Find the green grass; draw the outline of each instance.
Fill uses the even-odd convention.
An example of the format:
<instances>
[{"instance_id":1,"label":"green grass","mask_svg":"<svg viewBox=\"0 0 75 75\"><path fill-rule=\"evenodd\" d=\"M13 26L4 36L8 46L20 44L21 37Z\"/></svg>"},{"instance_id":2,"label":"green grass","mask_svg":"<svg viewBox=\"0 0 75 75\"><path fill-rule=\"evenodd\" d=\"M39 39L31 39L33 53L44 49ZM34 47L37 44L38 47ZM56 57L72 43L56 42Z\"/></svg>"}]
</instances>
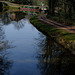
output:
<instances>
[{"instance_id":1,"label":"green grass","mask_svg":"<svg viewBox=\"0 0 75 75\"><path fill-rule=\"evenodd\" d=\"M56 42L66 49L72 53L73 50L75 50L75 34L73 34L63 30L60 30L56 28L49 25L44 24L44 23L39 21L37 18L37 16L35 16L31 18L30 21L36 28L48 36L52 37Z\"/></svg>"},{"instance_id":2,"label":"green grass","mask_svg":"<svg viewBox=\"0 0 75 75\"><path fill-rule=\"evenodd\" d=\"M45 24L44 24L37 19L37 16L35 16L30 19L31 21L31 23L33 23L35 27L36 27L50 36L55 36L55 38L59 38L63 39L67 41L71 41L69 40L74 41L75 41L75 34L72 34L66 31L60 30L55 28L51 26L49 26Z\"/></svg>"},{"instance_id":3,"label":"green grass","mask_svg":"<svg viewBox=\"0 0 75 75\"><path fill-rule=\"evenodd\" d=\"M75 41L75 34L68 34L63 37L64 39L65 37L67 41L68 40Z\"/></svg>"}]
</instances>

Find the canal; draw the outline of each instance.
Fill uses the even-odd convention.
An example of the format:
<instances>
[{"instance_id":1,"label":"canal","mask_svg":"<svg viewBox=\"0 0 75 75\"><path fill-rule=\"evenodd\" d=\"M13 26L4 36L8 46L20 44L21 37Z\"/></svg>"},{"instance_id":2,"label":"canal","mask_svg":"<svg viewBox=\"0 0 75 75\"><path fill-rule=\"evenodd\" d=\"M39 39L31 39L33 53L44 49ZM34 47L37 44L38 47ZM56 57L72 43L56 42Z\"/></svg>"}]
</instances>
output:
<instances>
[{"instance_id":1,"label":"canal","mask_svg":"<svg viewBox=\"0 0 75 75\"><path fill-rule=\"evenodd\" d=\"M5 13L4 11L4 13L0 12L1 13L0 16L0 75L75 75L75 56L72 55L54 41L49 37L44 34L36 29L30 22L29 17L34 15L32 14L28 14L28 15L24 13L20 12L9 12Z\"/></svg>"}]
</instances>

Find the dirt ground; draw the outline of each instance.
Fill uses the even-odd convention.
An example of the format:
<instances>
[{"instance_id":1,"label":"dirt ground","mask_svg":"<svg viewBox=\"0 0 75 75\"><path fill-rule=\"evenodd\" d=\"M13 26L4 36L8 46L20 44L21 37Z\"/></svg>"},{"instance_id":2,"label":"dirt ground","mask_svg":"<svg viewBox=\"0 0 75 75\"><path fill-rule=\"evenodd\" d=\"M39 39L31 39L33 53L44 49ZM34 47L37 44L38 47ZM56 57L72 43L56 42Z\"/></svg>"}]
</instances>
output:
<instances>
[{"instance_id":1,"label":"dirt ground","mask_svg":"<svg viewBox=\"0 0 75 75\"><path fill-rule=\"evenodd\" d=\"M46 15L40 15L38 18L39 20L48 25L56 27L58 29L64 30L71 33L75 34L75 26L69 26L55 22L55 21L48 19L47 19Z\"/></svg>"}]
</instances>

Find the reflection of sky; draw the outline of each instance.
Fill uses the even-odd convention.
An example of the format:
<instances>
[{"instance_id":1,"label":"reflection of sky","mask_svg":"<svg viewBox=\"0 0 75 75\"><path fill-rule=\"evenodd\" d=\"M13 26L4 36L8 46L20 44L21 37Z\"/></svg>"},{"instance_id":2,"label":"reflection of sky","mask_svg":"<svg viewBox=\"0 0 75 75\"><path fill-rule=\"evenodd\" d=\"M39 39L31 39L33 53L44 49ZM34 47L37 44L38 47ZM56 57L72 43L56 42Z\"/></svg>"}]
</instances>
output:
<instances>
[{"instance_id":1,"label":"reflection of sky","mask_svg":"<svg viewBox=\"0 0 75 75\"><path fill-rule=\"evenodd\" d=\"M11 69L15 69L11 72L11 75L21 75L19 74L26 75L24 74L31 75L29 74L33 75L36 74L34 75L38 75L39 74L40 75L39 72L37 69L36 65L37 61L34 57L35 49L36 51L35 46L35 42L37 41L33 40L38 37L38 31L35 29L37 28L35 28L30 24L29 20L25 19L20 20L22 21L23 25L24 25L22 29L18 30L15 29L14 24L15 23L11 23L7 26L4 26L6 38L10 40L8 41L12 41L16 47L12 49L10 49L12 55L10 56L11 58L14 62L13 68Z\"/></svg>"},{"instance_id":2,"label":"reflection of sky","mask_svg":"<svg viewBox=\"0 0 75 75\"><path fill-rule=\"evenodd\" d=\"M25 22L22 18L22 20L17 21L19 22L13 21L10 23L13 24L16 29L18 30L23 28L25 23Z\"/></svg>"}]
</instances>

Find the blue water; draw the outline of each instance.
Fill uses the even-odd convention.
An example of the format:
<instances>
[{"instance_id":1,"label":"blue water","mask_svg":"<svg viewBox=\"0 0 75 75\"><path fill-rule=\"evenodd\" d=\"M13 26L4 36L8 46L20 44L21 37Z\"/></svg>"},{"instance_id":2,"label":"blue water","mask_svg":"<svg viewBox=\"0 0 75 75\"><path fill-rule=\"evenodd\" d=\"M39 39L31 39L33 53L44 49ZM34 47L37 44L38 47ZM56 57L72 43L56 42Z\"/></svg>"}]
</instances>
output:
<instances>
[{"instance_id":1,"label":"blue water","mask_svg":"<svg viewBox=\"0 0 75 75\"><path fill-rule=\"evenodd\" d=\"M17 12L13 12L11 13L5 13L1 15L0 16L0 75L75 75L74 68L75 70L75 57L73 56L63 48L55 42L49 37L45 35L36 29L30 22L28 17L30 16L23 13ZM15 14L15 16L12 16L12 14ZM13 18L14 17L16 18Z\"/></svg>"},{"instance_id":2,"label":"blue water","mask_svg":"<svg viewBox=\"0 0 75 75\"><path fill-rule=\"evenodd\" d=\"M36 66L37 65L37 61L35 57L36 49L36 40L34 39L39 38L39 33L40 33L37 29L33 27L31 23L30 23L28 19L23 19L21 20L24 26L23 28L18 30L19 29L15 28L13 23L11 23L7 26L4 26L6 39L10 41L8 42L12 42L12 45L16 47L9 49L10 57L13 62L13 66L14 65L11 70L11 74L9 75L26 75L24 74L29 75L35 75L33 74L38 75L39 75L39 73Z\"/></svg>"}]
</instances>

